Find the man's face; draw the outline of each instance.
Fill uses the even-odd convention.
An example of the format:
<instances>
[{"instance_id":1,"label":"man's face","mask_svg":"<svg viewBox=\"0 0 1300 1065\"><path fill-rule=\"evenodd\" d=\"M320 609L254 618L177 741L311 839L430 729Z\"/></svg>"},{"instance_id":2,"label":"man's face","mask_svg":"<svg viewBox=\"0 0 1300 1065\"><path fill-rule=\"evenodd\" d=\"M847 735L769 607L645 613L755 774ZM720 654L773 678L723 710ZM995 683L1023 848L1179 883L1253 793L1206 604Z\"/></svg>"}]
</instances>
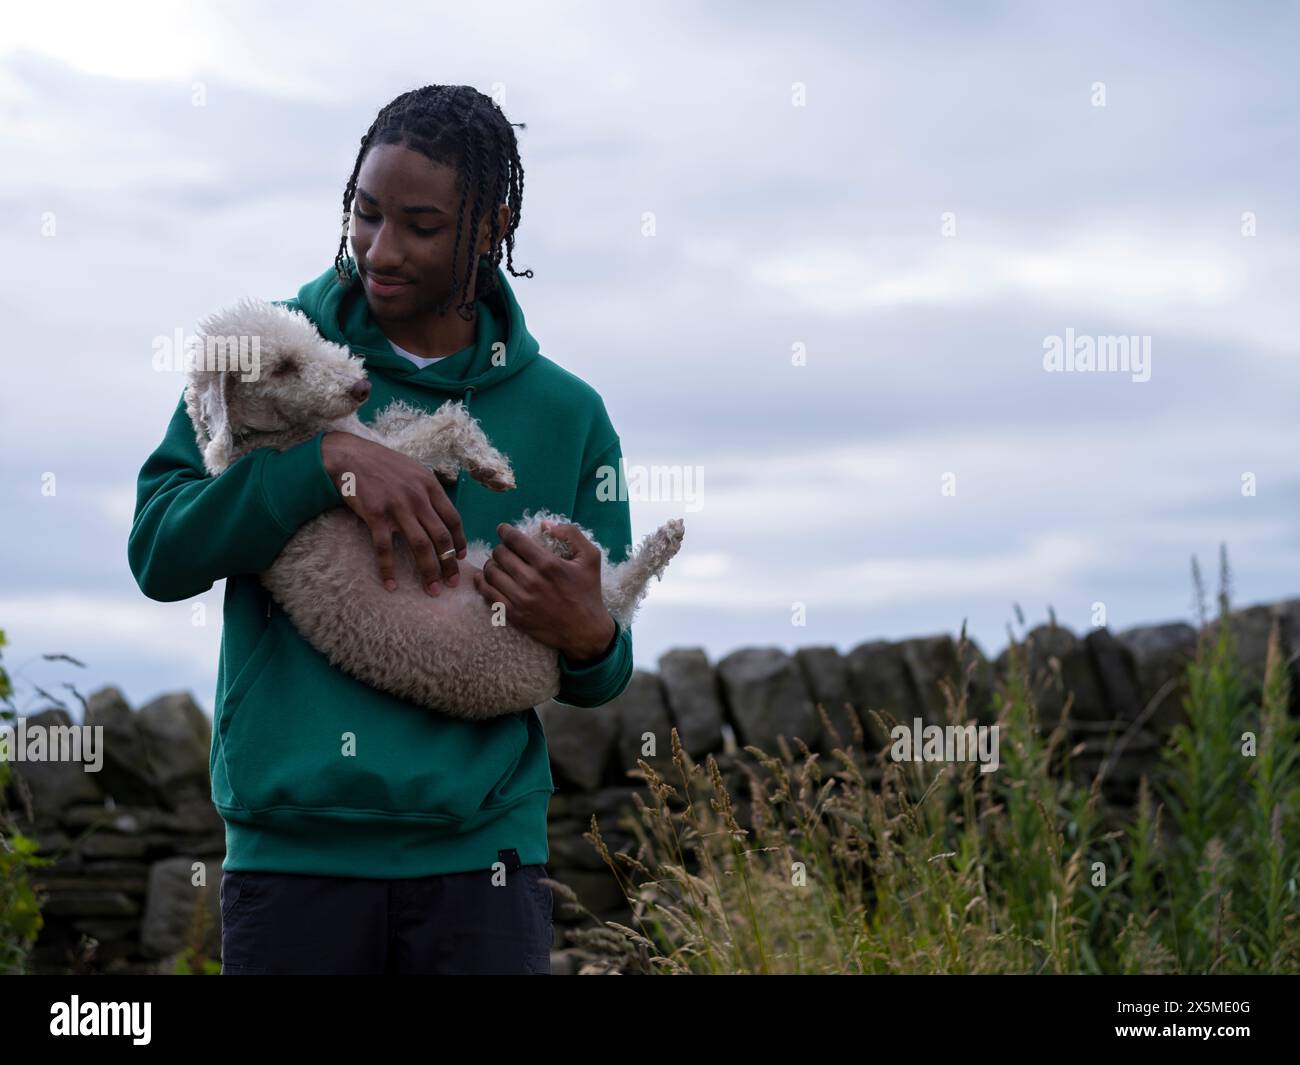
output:
<instances>
[{"instance_id":1,"label":"man's face","mask_svg":"<svg viewBox=\"0 0 1300 1065\"><path fill-rule=\"evenodd\" d=\"M358 174L351 219L352 250L373 316L380 320L396 320L408 317L446 314L459 300L459 280L453 288L452 257L460 199L454 170L404 146L379 144L368 152ZM488 250L490 215L481 219L478 238L471 249L468 231L462 232L460 279ZM498 234L502 233L510 209L501 204ZM467 295L471 304L476 295L472 270Z\"/></svg>"}]
</instances>

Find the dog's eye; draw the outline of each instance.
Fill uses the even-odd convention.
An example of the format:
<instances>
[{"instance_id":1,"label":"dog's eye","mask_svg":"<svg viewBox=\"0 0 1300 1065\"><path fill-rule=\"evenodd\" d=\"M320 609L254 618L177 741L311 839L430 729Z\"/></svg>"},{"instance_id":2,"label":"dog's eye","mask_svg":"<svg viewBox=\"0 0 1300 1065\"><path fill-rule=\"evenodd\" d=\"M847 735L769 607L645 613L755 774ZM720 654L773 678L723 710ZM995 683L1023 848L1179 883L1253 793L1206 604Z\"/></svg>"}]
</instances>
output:
<instances>
[{"instance_id":1,"label":"dog's eye","mask_svg":"<svg viewBox=\"0 0 1300 1065\"><path fill-rule=\"evenodd\" d=\"M283 376L288 374L297 372L298 366L296 363L288 362L279 365L272 373L273 377Z\"/></svg>"}]
</instances>

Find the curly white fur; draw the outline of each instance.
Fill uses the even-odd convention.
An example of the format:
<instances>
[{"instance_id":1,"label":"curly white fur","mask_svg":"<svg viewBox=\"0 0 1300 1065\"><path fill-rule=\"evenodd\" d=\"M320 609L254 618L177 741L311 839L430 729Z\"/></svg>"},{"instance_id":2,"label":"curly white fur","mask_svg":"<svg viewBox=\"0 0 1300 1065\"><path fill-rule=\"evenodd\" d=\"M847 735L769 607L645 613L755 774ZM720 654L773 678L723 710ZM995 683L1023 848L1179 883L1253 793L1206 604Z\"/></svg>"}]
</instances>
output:
<instances>
[{"instance_id":1,"label":"curly white fur","mask_svg":"<svg viewBox=\"0 0 1300 1065\"><path fill-rule=\"evenodd\" d=\"M425 594L413 554L399 538L394 554L398 590L390 593L381 584L369 529L349 508L340 505L303 524L261 579L306 639L339 668L380 689L417 704L456 716L481 720L535 705L559 693L559 653L508 624L493 625L491 606L474 587L472 572L481 569L492 549L481 540L470 541L456 588L443 585L439 597ZM283 451L325 429L348 431L411 456L449 482L463 469L493 491L515 487L510 465L459 401L448 401L431 414L396 400L367 425L355 415L359 402L353 387L366 379L363 360L324 338L302 312L248 298L205 319L198 330L207 352L232 351L244 337L254 370L246 374L236 358L201 358L190 371L185 400L207 471L215 476L252 449L269 446ZM620 626L630 626L652 576L659 578L680 547L685 525L675 518L647 537L625 563L610 564L607 548L600 545L603 601ZM540 529L542 521L567 522L564 516L540 510L514 526L561 557L570 557L567 545Z\"/></svg>"}]
</instances>

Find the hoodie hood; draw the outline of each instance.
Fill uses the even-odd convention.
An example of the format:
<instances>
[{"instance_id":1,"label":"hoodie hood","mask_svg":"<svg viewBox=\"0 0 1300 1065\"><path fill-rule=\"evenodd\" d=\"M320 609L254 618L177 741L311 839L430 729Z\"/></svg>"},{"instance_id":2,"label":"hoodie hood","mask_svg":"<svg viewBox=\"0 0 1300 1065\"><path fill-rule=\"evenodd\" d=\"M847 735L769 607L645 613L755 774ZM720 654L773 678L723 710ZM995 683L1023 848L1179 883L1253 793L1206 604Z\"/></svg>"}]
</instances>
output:
<instances>
[{"instance_id":1,"label":"hoodie hood","mask_svg":"<svg viewBox=\"0 0 1300 1065\"><path fill-rule=\"evenodd\" d=\"M296 302L326 339L346 346L355 354L364 358L366 368L390 377L400 378L412 385L462 395L469 391L482 392L519 372L539 355L539 345L526 328L524 316L503 269L497 268L497 290L490 298L475 301L478 320L474 345L420 368L395 352L389 340L373 317L353 260L348 260L349 282L341 285L332 265L319 276L301 287ZM499 340L505 344L504 357L493 358L493 347Z\"/></svg>"}]
</instances>

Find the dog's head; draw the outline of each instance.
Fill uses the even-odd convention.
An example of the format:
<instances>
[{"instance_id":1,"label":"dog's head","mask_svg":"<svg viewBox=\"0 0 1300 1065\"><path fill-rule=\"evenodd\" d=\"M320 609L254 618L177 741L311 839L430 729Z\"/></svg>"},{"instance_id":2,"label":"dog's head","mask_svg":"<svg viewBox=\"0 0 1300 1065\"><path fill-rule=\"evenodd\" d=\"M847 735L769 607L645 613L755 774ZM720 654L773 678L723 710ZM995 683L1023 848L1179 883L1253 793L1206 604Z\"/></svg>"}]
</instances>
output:
<instances>
[{"instance_id":1,"label":"dog's head","mask_svg":"<svg viewBox=\"0 0 1300 1065\"><path fill-rule=\"evenodd\" d=\"M370 396L362 359L351 354L347 348L324 339L303 313L257 299L247 299L204 318L198 330L199 347L192 353L185 399L207 470L215 475L225 469L239 454L256 446L255 437L262 434L286 434L307 438L333 421L353 413Z\"/></svg>"}]
</instances>

